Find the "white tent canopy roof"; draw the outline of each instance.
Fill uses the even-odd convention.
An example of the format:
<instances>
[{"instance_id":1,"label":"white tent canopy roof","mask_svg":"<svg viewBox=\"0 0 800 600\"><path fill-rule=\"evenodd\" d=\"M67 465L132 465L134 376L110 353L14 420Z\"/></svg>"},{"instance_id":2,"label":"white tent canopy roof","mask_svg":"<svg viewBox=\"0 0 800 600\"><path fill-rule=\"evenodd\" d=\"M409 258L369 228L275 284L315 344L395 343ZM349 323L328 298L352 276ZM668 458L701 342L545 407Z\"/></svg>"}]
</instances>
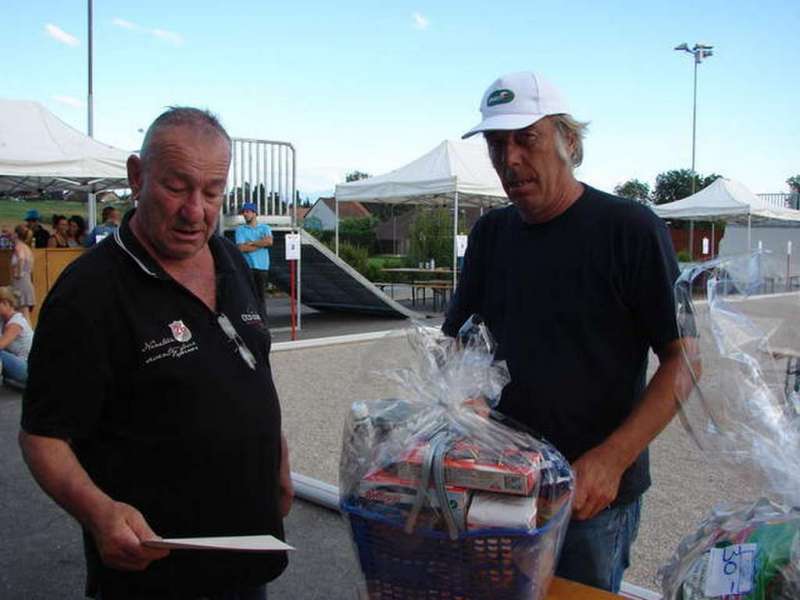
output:
<instances>
[{"instance_id":1,"label":"white tent canopy roof","mask_svg":"<svg viewBox=\"0 0 800 600\"><path fill-rule=\"evenodd\" d=\"M128 187L126 167L126 161L130 153L99 142L69 126L38 103L30 101L0 99L0 191L77 190L97 192L106 189Z\"/></svg>"},{"instance_id":2,"label":"white tent canopy roof","mask_svg":"<svg viewBox=\"0 0 800 600\"><path fill-rule=\"evenodd\" d=\"M423 156L389 173L353 182L336 185L335 195L338 202L354 201L392 203L429 203L437 196L448 195L458 192L460 205L487 205L505 203L507 198L500 181L490 162L485 144L481 141L445 140Z\"/></svg>"},{"instance_id":3,"label":"white tent canopy roof","mask_svg":"<svg viewBox=\"0 0 800 600\"><path fill-rule=\"evenodd\" d=\"M720 178L707 187L693 195L683 199L654 207L654 211L663 219L713 219L722 218L733 220L746 217L792 221L800 221L800 211L786 208L772 206L754 194L741 183L730 179Z\"/></svg>"}]
</instances>

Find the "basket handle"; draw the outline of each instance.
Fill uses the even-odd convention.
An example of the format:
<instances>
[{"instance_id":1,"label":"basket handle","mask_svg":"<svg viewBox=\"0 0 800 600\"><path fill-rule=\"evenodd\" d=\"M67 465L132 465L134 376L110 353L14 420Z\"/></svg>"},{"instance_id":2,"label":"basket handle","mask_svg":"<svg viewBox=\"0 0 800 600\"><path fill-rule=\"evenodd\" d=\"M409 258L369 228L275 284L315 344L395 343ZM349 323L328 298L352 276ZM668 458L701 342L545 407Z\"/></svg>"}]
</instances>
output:
<instances>
[{"instance_id":1,"label":"basket handle","mask_svg":"<svg viewBox=\"0 0 800 600\"><path fill-rule=\"evenodd\" d=\"M430 440L421 464L421 471L416 498L405 524L404 529L405 533L410 534L414 531L419 514L428 496L430 479L433 475L434 490L448 530L449 536L452 540L458 539L459 528L452 510L450 506L445 484L445 474L444 461L447 454L457 438L452 433L442 430L435 434Z\"/></svg>"}]
</instances>

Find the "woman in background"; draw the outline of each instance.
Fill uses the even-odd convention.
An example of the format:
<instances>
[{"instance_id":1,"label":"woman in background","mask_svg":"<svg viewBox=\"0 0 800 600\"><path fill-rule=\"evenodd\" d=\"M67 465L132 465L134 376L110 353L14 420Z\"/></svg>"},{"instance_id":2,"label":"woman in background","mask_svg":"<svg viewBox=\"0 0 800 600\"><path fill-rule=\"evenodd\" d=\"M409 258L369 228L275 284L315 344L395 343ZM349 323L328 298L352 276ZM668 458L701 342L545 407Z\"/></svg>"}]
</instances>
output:
<instances>
[{"instance_id":1,"label":"woman in background","mask_svg":"<svg viewBox=\"0 0 800 600\"><path fill-rule=\"evenodd\" d=\"M86 231L87 227L84 219L78 215L72 215L68 221L69 227L67 240L69 247L84 247L87 239Z\"/></svg>"},{"instance_id":2,"label":"woman in background","mask_svg":"<svg viewBox=\"0 0 800 600\"><path fill-rule=\"evenodd\" d=\"M62 215L55 215L53 218L53 226L54 232L48 241L47 248L69 248L68 238L69 240L69 223L66 217Z\"/></svg>"},{"instance_id":3,"label":"woman in background","mask_svg":"<svg viewBox=\"0 0 800 600\"><path fill-rule=\"evenodd\" d=\"M29 323L19 310L17 296L10 287L4 286L0 288L0 361L2 361L2 373L3 377L23 385L27 384L28 358L34 335Z\"/></svg>"},{"instance_id":4,"label":"woman in background","mask_svg":"<svg viewBox=\"0 0 800 600\"><path fill-rule=\"evenodd\" d=\"M35 305L35 296L32 278L34 259L33 251L24 241L29 230L25 225L18 225L14 231L14 252L11 258L11 288L19 295L19 303L22 314L29 321Z\"/></svg>"}]
</instances>

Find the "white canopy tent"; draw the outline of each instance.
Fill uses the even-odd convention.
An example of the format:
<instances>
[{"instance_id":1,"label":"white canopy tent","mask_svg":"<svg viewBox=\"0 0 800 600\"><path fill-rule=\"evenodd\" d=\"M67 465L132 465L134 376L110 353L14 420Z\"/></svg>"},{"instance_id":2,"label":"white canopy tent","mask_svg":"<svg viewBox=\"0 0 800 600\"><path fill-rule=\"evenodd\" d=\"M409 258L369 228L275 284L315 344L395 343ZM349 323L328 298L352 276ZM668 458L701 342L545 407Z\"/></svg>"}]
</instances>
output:
<instances>
[{"instance_id":1,"label":"white canopy tent","mask_svg":"<svg viewBox=\"0 0 800 600\"><path fill-rule=\"evenodd\" d=\"M760 220L775 220L800 222L800 211L772 205L754 194L741 183L730 179L720 178L707 187L693 195L678 201L654 206L654 212L664 219L708 220L719 219L746 222L748 226L748 247L752 249L750 232L753 219Z\"/></svg>"},{"instance_id":2,"label":"white canopy tent","mask_svg":"<svg viewBox=\"0 0 800 600\"><path fill-rule=\"evenodd\" d=\"M0 192L71 190L94 192L128 187L126 165L129 153L97 141L66 124L38 103L30 101L0 99Z\"/></svg>"},{"instance_id":3,"label":"white canopy tent","mask_svg":"<svg viewBox=\"0 0 800 600\"><path fill-rule=\"evenodd\" d=\"M452 199L454 215L453 281L455 286L456 279L458 216L459 206L473 206L488 207L504 203L508 201L499 179L491 164L486 147L482 141L445 140L423 156L389 173L353 182L337 185L335 190L337 219L336 239L338 248L338 203L352 201L397 204L431 204Z\"/></svg>"}]
</instances>

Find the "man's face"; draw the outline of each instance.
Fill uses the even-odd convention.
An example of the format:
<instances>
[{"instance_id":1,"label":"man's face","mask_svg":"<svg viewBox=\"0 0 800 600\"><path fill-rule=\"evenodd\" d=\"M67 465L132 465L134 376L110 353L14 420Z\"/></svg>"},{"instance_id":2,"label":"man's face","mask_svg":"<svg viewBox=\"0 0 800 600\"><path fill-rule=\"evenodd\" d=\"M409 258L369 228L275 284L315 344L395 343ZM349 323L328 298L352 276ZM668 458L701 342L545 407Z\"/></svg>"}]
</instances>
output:
<instances>
[{"instance_id":1,"label":"man's face","mask_svg":"<svg viewBox=\"0 0 800 600\"><path fill-rule=\"evenodd\" d=\"M256 220L256 212L255 212L251 210L244 210L242 213L246 223L250 225L255 224Z\"/></svg>"},{"instance_id":2,"label":"man's face","mask_svg":"<svg viewBox=\"0 0 800 600\"><path fill-rule=\"evenodd\" d=\"M69 229L69 223L67 219L60 219L56 224L55 230L63 237L66 237L68 233Z\"/></svg>"},{"instance_id":3,"label":"man's face","mask_svg":"<svg viewBox=\"0 0 800 600\"><path fill-rule=\"evenodd\" d=\"M152 151L146 163L134 155L128 159L128 172L132 190L140 198L136 214L138 230L158 257L167 260L183 260L191 258L203 249L215 230L224 193L230 158L230 149L227 141L216 131L185 126L168 127L157 133L152 142Z\"/></svg>"},{"instance_id":4,"label":"man's face","mask_svg":"<svg viewBox=\"0 0 800 600\"><path fill-rule=\"evenodd\" d=\"M109 211L107 220L105 221L110 222L115 224L119 224L119 212L115 209L110 211Z\"/></svg>"},{"instance_id":5,"label":"man's face","mask_svg":"<svg viewBox=\"0 0 800 600\"><path fill-rule=\"evenodd\" d=\"M566 192L566 188L572 177L570 169L559 154L557 147L555 126L550 118L544 118L530 126L522 129L509 131L494 130L484 133L492 163L510 200L516 205L523 220L529 223L541 222L539 217L560 196Z\"/></svg>"}]
</instances>

